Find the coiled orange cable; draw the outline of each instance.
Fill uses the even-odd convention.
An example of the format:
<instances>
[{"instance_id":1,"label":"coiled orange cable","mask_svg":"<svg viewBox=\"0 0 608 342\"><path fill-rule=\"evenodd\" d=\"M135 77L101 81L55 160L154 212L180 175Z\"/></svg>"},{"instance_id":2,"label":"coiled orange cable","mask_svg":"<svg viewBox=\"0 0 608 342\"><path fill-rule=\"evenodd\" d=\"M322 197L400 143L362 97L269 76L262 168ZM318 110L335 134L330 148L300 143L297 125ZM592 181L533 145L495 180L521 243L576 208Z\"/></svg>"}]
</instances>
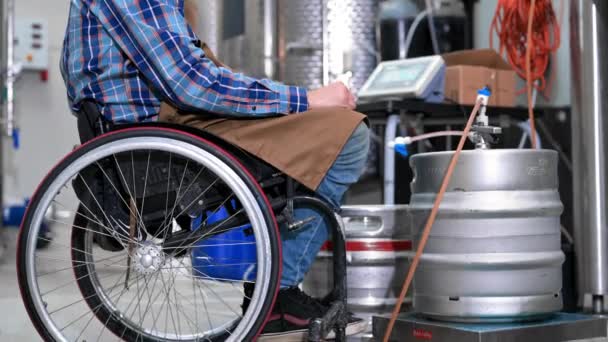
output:
<instances>
[{"instance_id":1,"label":"coiled orange cable","mask_svg":"<svg viewBox=\"0 0 608 342\"><path fill-rule=\"evenodd\" d=\"M508 61L522 79L528 79L527 60L526 54L530 53L530 65L529 76L533 81L539 80L538 89L541 90L545 88L545 73L548 67L551 54L559 48L561 42L560 27L551 0L499 0L491 25L490 34L490 46L494 48L494 32L499 38L499 51L501 55L505 54ZM532 31L528 32L531 24Z\"/></svg>"},{"instance_id":2,"label":"coiled orange cable","mask_svg":"<svg viewBox=\"0 0 608 342\"><path fill-rule=\"evenodd\" d=\"M545 73L549 64L550 56L559 48L561 41L559 23L554 11L551 0L499 0L491 25L490 34L490 46L494 46L494 33L498 34L500 55L506 54L508 61L519 76L527 82L528 111L530 119L532 148L536 148L536 135L532 97L532 88L535 87L539 92L546 88Z\"/></svg>"}]
</instances>

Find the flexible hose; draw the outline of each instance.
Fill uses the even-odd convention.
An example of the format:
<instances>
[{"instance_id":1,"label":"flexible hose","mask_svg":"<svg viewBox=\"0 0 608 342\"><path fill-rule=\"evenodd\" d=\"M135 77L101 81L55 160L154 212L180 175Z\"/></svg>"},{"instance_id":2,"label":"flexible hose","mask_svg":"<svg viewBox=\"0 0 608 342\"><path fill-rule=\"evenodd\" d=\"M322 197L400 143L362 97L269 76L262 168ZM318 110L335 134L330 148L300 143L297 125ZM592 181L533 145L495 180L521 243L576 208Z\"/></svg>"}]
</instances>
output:
<instances>
[{"instance_id":1,"label":"flexible hose","mask_svg":"<svg viewBox=\"0 0 608 342\"><path fill-rule=\"evenodd\" d=\"M417 15L412 23L409 28L404 45L404 54L403 58L407 59L408 57L410 47L413 40L414 35L418 27L424 18L429 14L429 10L424 10Z\"/></svg>"},{"instance_id":2,"label":"flexible hose","mask_svg":"<svg viewBox=\"0 0 608 342\"><path fill-rule=\"evenodd\" d=\"M438 212L439 206L447 189L447 187L450 181L461 152L467 139L477 113L480 107L480 103L478 100L472 111L460 139L459 143L447 169L440 188L435 199L433 207L425 225L420 241L417 248L415 256L409 269L400 294L395 307L393 311L386 331L382 342L388 342L397 317L399 313L406 294L412 281L423 251L426 244L436 217Z\"/></svg>"},{"instance_id":3,"label":"flexible hose","mask_svg":"<svg viewBox=\"0 0 608 342\"><path fill-rule=\"evenodd\" d=\"M428 139L445 136L461 136L463 133L463 131L437 131L439 132L435 132L427 133L411 137L410 138L410 143L411 143L422 140Z\"/></svg>"},{"instance_id":4,"label":"flexible hose","mask_svg":"<svg viewBox=\"0 0 608 342\"><path fill-rule=\"evenodd\" d=\"M426 0L425 2L427 13L428 11L428 23L434 54L439 55L437 54L441 54L438 42L437 34L434 21L434 17L433 8L431 2L431 0Z\"/></svg>"},{"instance_id":5,"label":"flexible hose","mask_svg":"<svg viewBox=\"0 0 608 342\"><path fill-rule=\"evenodd\" d=\"M531 42L532 42L532 28L534 19L534 15L535 5L536 0L531 0L528 19L527 36L527 42L530 42L526 46L526 77L527 89L528 107L529 121L531 133L531 143L532 149L537 149L536 134L534 115L534 109L535 103L532 103L532 89L531 58L531 54L533 46ZM541 77L544 78L545 67ZM549 57L547 56L547 62Z\"/></svg>"},{"instance_id":6,"label":"flexible hose","mask_svg":"<svg viewBox=\"0 0 608 342\"><path fill-rule=\"evenodd\" d=\"M524 121L526 122L521 122L517 123L517 125L522 131L522 138L518 147L520 149L521 149L525 146L526 138L530 137L530 140L532 135L531 128L532 130L530 123L529 125L529 121ZM536 148L542 149L542 144L539 136L536 133ZM532 145L532 140L531 143Z\"/></svg>"}]
</instances>

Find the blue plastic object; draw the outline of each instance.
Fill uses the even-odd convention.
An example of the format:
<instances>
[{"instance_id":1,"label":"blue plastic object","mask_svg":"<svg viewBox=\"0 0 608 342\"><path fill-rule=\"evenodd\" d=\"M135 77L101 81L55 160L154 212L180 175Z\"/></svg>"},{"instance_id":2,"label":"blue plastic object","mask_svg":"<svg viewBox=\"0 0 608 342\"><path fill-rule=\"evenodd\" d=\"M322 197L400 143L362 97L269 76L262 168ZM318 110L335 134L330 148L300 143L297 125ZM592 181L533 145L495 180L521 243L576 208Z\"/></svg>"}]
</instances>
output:
<instances>
[{"instance_id":1,"label":"blue plastic object","mask_svg":"<svg viewBox=\"0 0 608 342\"><path fill-rule=\"evenodd\" d=\"M409 155L408 148L407 150L407 145L403 144L395 144L394 148L397 153L404 157L408 157Z\"/></svg>"},{"instance_id":2,"label":"blue plastic object","mask_svg":"<svg viewBox=\"0 0 608 342\"><path fill-rule=\"evenodd\" d=\"M16 204L8 206L3 209L3 227L19 227L25 215L26 208L29 202L30 201L26 199L23 204Z\"/></svg>"},{"instance_id":3,"label":"blue plastic object","mask_svg":"<svg viewBox=\"0 0 608 342\"><path fill-rule=\"evenodd\" d=\"M20 131L18 128L14 128L13 131L12 136L13 144L13 148L16 150L18 150L20 146Z\"/></svg>"},{"instance_id":4,"label":"blue plastic object","mask_svg":"<svg viewBox=\"0 0 608 342\"><path fill-rule=\"evenodd\" d=\"M255 241L253 233L249 231L252 225L248 224L246 225L232 228L228 232L220 234L210 238L201 239L191 250L193 271L193 275L202 279L208 279L232 281L254 281L256 276L256 269L257 263ZM192 221L192 230L199 230L204 220L203 216L207 217L205 224L207 226L220 221L229 217L228 211L223 207L215 213L209 212L205 215L201 215ZM232 227L219 227L223 230Z\"/></svg>"},{"instance_id":5,"label":"blue plastic object","mask_svg":"<svg viewBox=\"0 0 608 342\"><path fill-rule=\"evenodd\" d=\"M478 90L478 95L491 96L492 93L491 92L490 88L486 86L486 87L483 88Z\"/></svg>"}]
</instances>

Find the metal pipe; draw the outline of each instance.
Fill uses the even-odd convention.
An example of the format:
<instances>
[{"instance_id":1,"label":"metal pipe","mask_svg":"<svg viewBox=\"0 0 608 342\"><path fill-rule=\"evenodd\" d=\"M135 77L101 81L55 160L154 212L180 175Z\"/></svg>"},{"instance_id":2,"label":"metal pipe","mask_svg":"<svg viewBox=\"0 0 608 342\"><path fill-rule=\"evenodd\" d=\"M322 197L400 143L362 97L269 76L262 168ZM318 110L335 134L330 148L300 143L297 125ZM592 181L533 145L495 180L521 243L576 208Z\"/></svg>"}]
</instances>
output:
<instances>
[{"instance_id":1,"label":"metal pipe","mask_svg":"<svg viewBox=\"0 0 608 342\"><path fill-rule=\"evenodd\" d=\"M8 102L12 101L12 86L9 88L11 89L10 100L8 95L9 85L9 73L10 65L8 56L12 54L12 29L9 29L13 8L12 0L0 0L0 122L7 117ZM3 207L3 179L0 177L0 207ZM2 134L0 134L0 165L3 165L3 157ZM0 245L0 256L1 256L3 248ZM2 229L2 223L0 220L0 229ZM1 245L5 242L0 241ZM12 56L9 60L12 61Z\"/></svg>"},{"instance_id":2,"label":"metal pipe","mask_svg":"<svg viewBox=\"0 0 608 342\"><path fill-rule=\"evenodd\" d=\"M264 32L264 71L265 77L272 79L276 78L277 45L277 17L278 13L277 8L277 0L264 0L263 4L264 8L263 30Z\"/></svg>"},{"instance_id":3,"label":"metal pipe","mask_svg":"<svg viewBox=\"0 0 608 342\"><path fill-rule=\"evenodd\" d=\"M329 62L329 40L328 21L329 19L327 14L328 10L329 0L321 0L321 4L322 8L321 12L322 14L322 37L323 41L322 46L323 46L322 59L322 77L323 85L328 85L330 81Z\"/></svg>"},{"instance_id":4,"label":"metal pipe","mask_svg":"<svg viewBox=\"0 0 608 342\"><path fill-rule=\"evenodd\" d=\"M4 90L6 86L7 74L7 50L6 46L7 36L7 25L8 21L7 16L7 0L0 0L0 118L4 117L5 105L5 99Z\"/></svg>"},{"instance_id":5,"label":"metal pipe","mask_svg":"<svg viewBox=\"0 0 608 342\"><path fill-rule=\"evenodd\" d=\"M397 136L398 129L400 121L400 116L395 114L388 117L385 130L384 165L384 198L383 203L386 205L390 205L395 203L395 152L390 143L394 141Z\"/></svg>"},{"instance_id":6,"label":"metal pipe","mask_svg":"<svg viewBox=\"0 0 608 342\"><path fill-rule=\"evenodd\" d=\"M14 56L14 0L6 0L6 13L4 14L6 19L6 43L6 90L6 115L4 118L6 135L10 137L13 133L14 121L14 83L16 75Z\"/></svg>"},{"instance_id":7,"label":"metal pipe","mask_svg":"<svg viewBox=\"0 0 608 342\"><path fill-rule=\"evenodd\" d=\"M605 62L608 58L608 49L605 45L608 38L608 3L602 0L573 0L571 4L570 26L571 32L572 90L572 153L573 157L574 217L575 248L577 257L577 277L579 292L579 302L582 306L591 305L593 310L604 311L599 304L608 293L608 234L607 227L608 219L606 209L608 205L606 176L607 166L606 152L607 144L604 134L608 128L607 106L604 102L608 95L608 66Z\"/></svg>"}]
</instances>

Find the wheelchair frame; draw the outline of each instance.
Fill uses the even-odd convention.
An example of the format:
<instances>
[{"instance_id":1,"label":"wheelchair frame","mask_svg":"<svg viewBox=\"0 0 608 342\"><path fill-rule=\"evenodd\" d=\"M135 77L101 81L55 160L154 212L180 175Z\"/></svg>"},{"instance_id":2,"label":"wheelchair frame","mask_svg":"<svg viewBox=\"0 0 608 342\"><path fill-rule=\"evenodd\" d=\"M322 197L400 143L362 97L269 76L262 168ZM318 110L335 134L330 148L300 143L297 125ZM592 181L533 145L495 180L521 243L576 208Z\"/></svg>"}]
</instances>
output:
<instances>
[{"instance_id":1,"label":"wheelchair frame","mask_svg":"<svg viewBox=\"0 0 608 342\"><path fill-rule=\"evenodd\" d=\"M159 128L170 129L197 136L209 141L225 151L236 159L242 168L252 173L269 200L277 223L283 223L296 229L305 222L293 222L293 209L295 205L305 205L314 207L330 219L332 230L333 260L333 289L324 299L330 303L330 308L324 317L313 320L309 327L308 338L309 342L316 342L324 340L332 330L335 330L335 341L346 342L346 326L348 322L348 313L346 307L347 294L346 253L345 231L341 217L325 202L309 195L298 195L296 191L296 182L291 178L282 174L277 176L276 173L268 178L260 176L263 172L255 172L261 169L269 169L268 165L238 148L207 132L188 126L165 123L148 123L119 125L115 126L105 120L94 103L85 101L82 112L78 116L78 127L81 141L85 142L108 131L114 132L126 129L138 127ZM284 195L274 196L266 192L267 188L274 186L285 182L286 190ZM202 231L189 232L186 238L189 243L198 241L202 236ZM184 241L182 235L178 241Z\"/></svg>"}]
</instances>

